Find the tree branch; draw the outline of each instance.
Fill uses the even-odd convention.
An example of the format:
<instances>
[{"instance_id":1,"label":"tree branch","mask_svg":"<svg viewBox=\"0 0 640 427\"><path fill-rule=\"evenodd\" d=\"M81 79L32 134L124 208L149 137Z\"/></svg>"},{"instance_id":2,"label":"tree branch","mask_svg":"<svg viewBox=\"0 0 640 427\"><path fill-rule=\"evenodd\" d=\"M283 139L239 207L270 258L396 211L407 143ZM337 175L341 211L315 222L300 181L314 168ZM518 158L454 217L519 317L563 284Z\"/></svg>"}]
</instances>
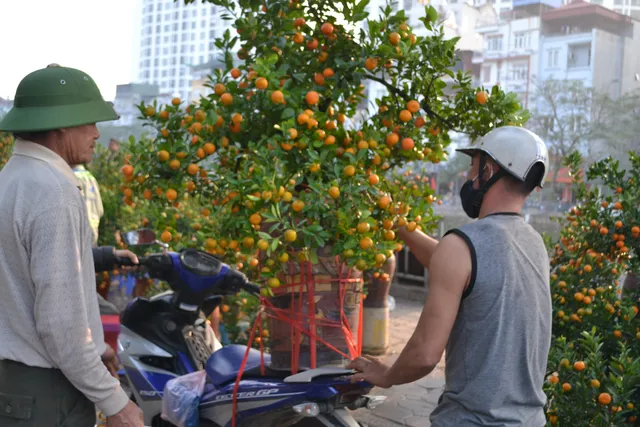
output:
<instances>
[{"instance_id":1,"label":"tree branch","mask_svg":"<svg viewBox=\"0 0 640 427\"><path fill-rule=\"evenodd\" d=\"M395 96L399 96L406 101L411 101L410 97L407 93L391 84L385 80L372 75L365 75L364 78L375 81L382 84ZM451 122L432 110L430 106L424 100L421 104L421 106L425 111L430 118L436 119L447 126L451 130L460 133L468 134L470 133L456 128Z\"/></svg>"}]
</instances>

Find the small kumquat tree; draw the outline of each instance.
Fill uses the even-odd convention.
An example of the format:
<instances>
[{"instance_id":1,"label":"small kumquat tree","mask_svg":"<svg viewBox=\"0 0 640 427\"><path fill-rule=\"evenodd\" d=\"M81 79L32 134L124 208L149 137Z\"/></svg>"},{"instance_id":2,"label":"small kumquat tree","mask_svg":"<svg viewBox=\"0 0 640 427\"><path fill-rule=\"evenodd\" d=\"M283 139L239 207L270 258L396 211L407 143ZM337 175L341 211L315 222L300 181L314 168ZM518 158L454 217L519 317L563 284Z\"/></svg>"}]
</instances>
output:
<instances>
[{"instance_id":1,"label":"small kumquat tree","mask_svg":"<svg viewBox=\"0 0 640 427\"><path fill-rule=\"evenodd\" d=\"M606 159L592 165L586 175L591 183L601 183L602 189L586 186L580 167L583 159L577 154L568 157L566 162L576 180L576 187L579 202L562 221L564 225L560 241L552 249L552 268L551 281L554 310L553 330L554 338L549 358L549 375L545 384L548 400L548 420L550 425L573 426L581 425L604 426L636 425L640 400L640 322L637 315L640 304L638 291L621 290L619 279L622 273L631 271L638 272L640 265L640 207L637 202L640 196L640 156L630 153L630 170L620 170L618 162Z\"/></svg>"}]
</instances>

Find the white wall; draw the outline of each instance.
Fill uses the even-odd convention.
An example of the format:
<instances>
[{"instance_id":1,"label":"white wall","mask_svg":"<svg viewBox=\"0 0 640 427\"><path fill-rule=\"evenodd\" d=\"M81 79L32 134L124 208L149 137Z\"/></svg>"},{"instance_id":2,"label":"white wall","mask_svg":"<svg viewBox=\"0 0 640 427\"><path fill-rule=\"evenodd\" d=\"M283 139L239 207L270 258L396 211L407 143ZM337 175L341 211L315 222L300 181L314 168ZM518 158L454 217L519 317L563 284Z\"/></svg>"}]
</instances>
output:
<instances>
[{"instance_id":1,"label":"white wall","mask_svg":"<svg viewBox=\"0 0 640 427\"><path fill-rule=\"evenodd\" d=\"M582 80L587 87L593 86L593 67L595 55L593 42L595 30L587 33L555 36L544 36L541 38L540 61L540 70L539 75L541 80L545 80L550 78L561 79ZM584 43L591 43L591 57L589 62L589 66L581 67L569 66L569 51L571 45L580 45Z\"/></svg>"}]
</instances>

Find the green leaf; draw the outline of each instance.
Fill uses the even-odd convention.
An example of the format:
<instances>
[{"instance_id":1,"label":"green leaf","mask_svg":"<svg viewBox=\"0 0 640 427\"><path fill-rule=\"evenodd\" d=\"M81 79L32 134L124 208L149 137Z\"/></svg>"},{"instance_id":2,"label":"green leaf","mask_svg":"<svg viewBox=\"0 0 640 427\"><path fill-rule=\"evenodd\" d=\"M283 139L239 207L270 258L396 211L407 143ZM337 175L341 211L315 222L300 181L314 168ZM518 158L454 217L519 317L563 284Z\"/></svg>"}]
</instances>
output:
<instances>
[{"instance_id":1,"label":"green leaf","mask_svg":"<svg viewBox=\"0 0 640 427\"><path fill-rule=\"evenodd\" d=\"M272 239L272 236L264 232L260 232L260 231L257 233L260 238L268 241L268 240Z\"/></svg>"},{"instance_id":2,"label":"green leaf","mask_svg":"<svg viewBox=\"0 0 640 427\"><path fill-rule=\"evenodd\" d=\"M282 117L283 120L286 120L294 117L295 115L295 110L291 108L286 108L283 112L281 117Z\"/></svg>"},{"instance_id":3,"label":"green leaf","mask_svg":"<svg viewBox=\"0 0 640 427\"><path fill-rule=\"evenodd\" d=\"M272 251L275 251L277 249L281 239L277 238L275 239L274 239L270 247Z\"/></svg>"}]
</instances>

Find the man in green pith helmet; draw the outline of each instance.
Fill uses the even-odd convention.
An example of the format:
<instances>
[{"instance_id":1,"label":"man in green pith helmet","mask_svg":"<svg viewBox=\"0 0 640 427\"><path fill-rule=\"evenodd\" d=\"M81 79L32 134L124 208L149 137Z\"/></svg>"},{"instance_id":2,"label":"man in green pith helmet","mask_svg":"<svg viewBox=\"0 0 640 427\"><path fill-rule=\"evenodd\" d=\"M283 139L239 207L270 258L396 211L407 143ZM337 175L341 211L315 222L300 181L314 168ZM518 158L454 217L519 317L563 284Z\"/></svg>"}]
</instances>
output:
<instances>
[{"instance_id":1,"label":"man in green pith helmet","mask_svg":"<svg viewBox=\"0 0 640 427\"><path fill-rule=\"evenodd\" d=\"M0 343L0 399L3 409L0 413L0 426L51 426L82 427L95 425L96 405L108 418L110 427L143 426L142 413L111 375L101 358L106 349L98 308L92 247L93 237L79 183L70 165L85 164L91 161L99 134L95 123L114 120L118 117L111 105L104 101L94 80L82 71L53 64L29 74L19 83L13 108L0 122L0 130L13 133L16 139L13 155L0 173Z\"/></svg>"}]
</instances>

